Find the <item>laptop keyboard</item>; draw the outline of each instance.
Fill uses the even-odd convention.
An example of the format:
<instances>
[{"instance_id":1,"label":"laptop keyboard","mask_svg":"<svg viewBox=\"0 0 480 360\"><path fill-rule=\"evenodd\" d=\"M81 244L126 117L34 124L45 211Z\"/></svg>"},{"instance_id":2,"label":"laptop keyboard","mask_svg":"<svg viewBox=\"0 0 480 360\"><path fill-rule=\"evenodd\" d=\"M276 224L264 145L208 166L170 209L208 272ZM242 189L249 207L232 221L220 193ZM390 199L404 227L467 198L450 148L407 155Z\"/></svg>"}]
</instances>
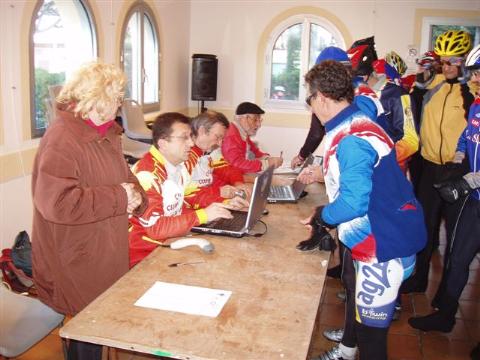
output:
<instances>
[{"instance_id":1,"label":"laptop keyboard","mask_svg":"<svg viewBox=\"0 0 480 360\"><path fill-rule=\"evenodd\" d=\"M285 186L271 186L270 188L270 192L269 197L279 199L287 199L291 197L290 195L289 188Z\"/></svg>"},{"instance_id":2,"label":"laptop keyboard","mask_svg":"<svg viewBox=\"0 0 480 360\"><path fill-rule=\"evenodd\" d=\"M231 211L233 218L229 219L220 218L203 225L203 227L219 229L223 230L238 231L242 230L245 226L248 213L241 211Z\"/></svg>"}]
</instances>

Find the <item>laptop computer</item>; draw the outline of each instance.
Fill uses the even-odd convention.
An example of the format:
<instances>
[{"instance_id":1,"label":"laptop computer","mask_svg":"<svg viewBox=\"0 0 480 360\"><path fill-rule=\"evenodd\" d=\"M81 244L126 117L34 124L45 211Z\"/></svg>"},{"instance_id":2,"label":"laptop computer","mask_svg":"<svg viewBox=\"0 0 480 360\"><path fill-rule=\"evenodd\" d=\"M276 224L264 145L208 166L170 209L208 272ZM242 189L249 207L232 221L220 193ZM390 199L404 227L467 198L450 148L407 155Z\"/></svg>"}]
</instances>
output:
<instances>
[{"instance_id":1,"label":"laptop computer","mask_svg":"<svg viewBox=\"0 0 480 360\"><path fill-rule=\"evenodd\" d=\"M231 211L233 218L231 219L218 219L208 223L193 227L191 230L193 232L227 236L234 237L241 237L248 233L255 225L262 215L266 205L273 173L273 167L269 167L269 168L257 176L254 182L250 204L248 212L240 211Z\"/></svg>"},{"instance_id":2,"label":"laptop computer","mask_svg":"<svg viewBox=\"0 0 480 360\"><path fill-rule=\"evenodd\" d=\"M269 203L284 202L297 202L301 196L306 186L306 185L296 179L291 185L279 186L271 186L269 195L267 199ZM310 154L304 162L301 168L300 172L306 167L314 163L315 156Z\"/></svg>"}]
</instances>

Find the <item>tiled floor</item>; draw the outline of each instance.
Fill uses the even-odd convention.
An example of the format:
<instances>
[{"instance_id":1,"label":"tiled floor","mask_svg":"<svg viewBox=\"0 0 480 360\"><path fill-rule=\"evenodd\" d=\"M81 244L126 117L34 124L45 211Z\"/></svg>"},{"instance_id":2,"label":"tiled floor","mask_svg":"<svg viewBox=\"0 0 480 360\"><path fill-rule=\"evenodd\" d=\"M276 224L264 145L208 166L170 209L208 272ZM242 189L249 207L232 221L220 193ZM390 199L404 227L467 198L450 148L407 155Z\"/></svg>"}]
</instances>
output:
<instances>
[{"instance_id":1,"label":"tiled floor","mask_svg":"<svg viewBox=\"0 0 480 360\"><path fill-rule=\"evenodd\" d=\"M412 315L425 315L432 311L429 304L436 290L440 277L442 267L440 253L436 252L433 259L430 284L426 294L404 295L402 300L403 310L400 320L393 323L389 332L388 348L390 360L412 360L416 359L431 360L447 359L452 360L465 360L470 359L469 354L471 350L480 340L480 256L478 255L472 264L470 270L469 282L462 295L455 328L451 333L447 334L437 332L425 333L415 330L408 325L407 320ZM344 304L336 297L336 293L342 289L339 280L328 279L326 283L319 315L317 329L312 342L311 355L317 355L335 344L325 339L322 335L323 330L333 327L341 327L344 317ZM42 341L16 359L23 360L63 360L63 355L61 343L57 329ZM146 357L125 352L118 352L118 360L151 359L154 357Z\"/></svg>"}]
</instances>

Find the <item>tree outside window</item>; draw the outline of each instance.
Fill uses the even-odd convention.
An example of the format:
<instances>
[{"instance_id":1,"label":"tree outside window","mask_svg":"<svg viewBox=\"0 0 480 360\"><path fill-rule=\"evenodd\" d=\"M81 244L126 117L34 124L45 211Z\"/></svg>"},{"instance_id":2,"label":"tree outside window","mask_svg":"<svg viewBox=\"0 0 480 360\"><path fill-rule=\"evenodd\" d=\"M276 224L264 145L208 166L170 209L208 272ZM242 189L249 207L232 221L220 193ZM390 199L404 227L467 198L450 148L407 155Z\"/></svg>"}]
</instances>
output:
<instances>
[{"instance_id":1,"label":"tree outside window","mask_svg":"<svg viewBox=\"0 0 480 360\"><path fill-rule=\"evenodd\" d=\"M272 34L273 40L267 48L268 53L266 57L268 62L267 87L265 92L266 100L270 105L281 104L286 104L291 107L303 107L302 99L306 96L302 77L315 63L316 58L323 49L328 46L335 46L344 47L344 42L339 32L329 23L320 18L308 16L296 16L282 23Z\"/></svg>"},{"instance_id":2,"label":"tree outside window","mask_svg":"<svg viewBox=\"0 0 480 360\"><path fill-rule=\"evenodd\" d=\"M32 76L31 93L32 122L31 133L32 137L42 136L49 122L53 120L51 106L55 106L54 99L49 99L49 86L63 84L66 78L83 63L96 58L96 39L93 24L84 3L78 0L63 0L59 1L45 0L38 3L30 32L32 46L30 50L33 65L31 69Z\"/></svg>"}]
</instances>

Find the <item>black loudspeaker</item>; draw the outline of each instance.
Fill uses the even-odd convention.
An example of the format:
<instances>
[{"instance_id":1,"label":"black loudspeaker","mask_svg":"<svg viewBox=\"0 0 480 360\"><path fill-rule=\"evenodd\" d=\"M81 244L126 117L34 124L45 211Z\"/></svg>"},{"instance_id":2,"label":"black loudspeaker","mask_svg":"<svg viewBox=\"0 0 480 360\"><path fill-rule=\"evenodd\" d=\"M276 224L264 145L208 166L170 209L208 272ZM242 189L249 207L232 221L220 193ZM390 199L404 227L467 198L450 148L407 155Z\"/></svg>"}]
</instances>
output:
<instances>
[{"instance_id":1,"label":"black loudspeaker","mask_svg":"<svg viewBox=\"0 0 480 360\"><path fill-rule=\"evenodd\" d=\"M203 54L194 54L192 57L193 61L192 66L192 88L191 99L199 101L212 101L216 100L217 88L217 76L218 60L215 55Z\"/></svg>"}]
</instances>

